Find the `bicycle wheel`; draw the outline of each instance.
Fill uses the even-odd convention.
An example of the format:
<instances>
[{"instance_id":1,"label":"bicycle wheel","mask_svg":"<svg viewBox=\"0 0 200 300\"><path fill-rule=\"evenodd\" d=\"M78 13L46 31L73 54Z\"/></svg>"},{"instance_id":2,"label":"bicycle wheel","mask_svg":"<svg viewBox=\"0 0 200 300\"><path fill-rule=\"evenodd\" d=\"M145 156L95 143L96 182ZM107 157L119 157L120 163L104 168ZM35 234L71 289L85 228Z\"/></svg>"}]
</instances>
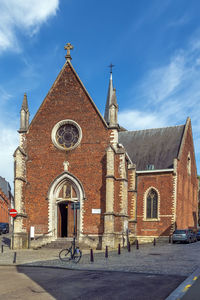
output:
<instances>
[{"instance_id":1,"label":"bicycle wheel","mask_svg":"<svg viewBox=\"0 0 200 300\"><path fill-rule=\"evenodd\" d=\"M71 260L71 251L68 249L62 249L59 254L59 259L64 262L67 262Z\"/></svg>"},{"instance_id":2,"label":"bicycle wheel","mask_svg":"<svg viewBox=\"0 0 200 300\"><path fill-rule=\"evenodd\" d=\"M79 248L75 248L75 252L73 256L73 261L74 263L78 263L80 260L82 256L82 252Z\"/></svg>"}]
</instances>

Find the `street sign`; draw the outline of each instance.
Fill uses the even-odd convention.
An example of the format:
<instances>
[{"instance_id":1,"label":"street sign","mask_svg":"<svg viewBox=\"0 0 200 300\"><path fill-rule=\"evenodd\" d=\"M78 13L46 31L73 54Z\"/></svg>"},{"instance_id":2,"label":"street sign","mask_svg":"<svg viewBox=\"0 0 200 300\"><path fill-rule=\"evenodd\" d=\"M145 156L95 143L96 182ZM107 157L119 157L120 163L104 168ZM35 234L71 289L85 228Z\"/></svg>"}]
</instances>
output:
<instances>
[{"instance_id":1,"label":"street sign","mask_svg":"<svg viewBox=\"0 0 200 300\"><path fill-rule=\"evenodd\" d=\"M80 209L80 202L73 202L71 206L72 211L73 210L76 209Z\"/></svg>"},{"instance_id":2,"label":"street sign","mask_svg":"<svg viewBox=\"0 0 200 300\"><path fill-rule=\"evenodd\" d=\"M17 212L15 209L10 209L9 214L9 215L13 217L13 218L17 216L18 213Z\"/></svg>"}]
</instances>

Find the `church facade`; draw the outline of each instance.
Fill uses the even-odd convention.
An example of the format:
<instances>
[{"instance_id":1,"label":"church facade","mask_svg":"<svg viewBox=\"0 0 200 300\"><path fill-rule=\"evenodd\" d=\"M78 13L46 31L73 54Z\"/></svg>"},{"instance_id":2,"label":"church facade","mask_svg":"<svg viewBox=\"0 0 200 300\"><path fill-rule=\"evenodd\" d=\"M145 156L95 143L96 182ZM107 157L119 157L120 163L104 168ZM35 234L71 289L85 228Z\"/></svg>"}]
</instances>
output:
<instances>
[{"instance_id":1,"label":"church facade","mask_svg":"<svg viewBox=\"0 0 200 300\"><path fill-rule=\"evenodd\" d=\"M197 228L197 208L198 184L192 133L191 122L189 117L184 125L157 129L134 131L127 131L117 123L118 105L111 72L104 118L100 113L73 67L71 61L70 51L72 47L68 42L66 48L67 52L65 64L30 124L28 104L26 94L24 97L20 115L20 127L19 131L20 143L14 154L15 174L15 209L19 212L14 223L13 248L26 248L28 244L28 237L30 233L30 227L34 227L35 237L40 237L41 244L63 238L72 238L75 233L78 241L96 248L103 248L107 245L112 248L125 241L127 236L131 240L150 241L155 238L168 238L175 228Z\"/></svg>"}]
</instances>

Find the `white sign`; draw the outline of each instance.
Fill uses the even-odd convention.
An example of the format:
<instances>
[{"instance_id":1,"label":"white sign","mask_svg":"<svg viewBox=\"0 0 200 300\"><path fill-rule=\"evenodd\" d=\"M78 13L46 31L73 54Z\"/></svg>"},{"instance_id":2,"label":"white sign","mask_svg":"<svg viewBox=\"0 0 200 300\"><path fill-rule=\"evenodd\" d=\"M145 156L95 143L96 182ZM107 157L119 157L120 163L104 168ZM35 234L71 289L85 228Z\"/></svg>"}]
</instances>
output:
<instances>
[{"instance_id":1,"label":"white sign","mask_svg":"<svg viewBox=\"0 0 200 300\"><path fill-rule=\"evenodd\" d=\"M30 229L30 238L34 238L34 226L31 226Z\"/></svg>"},{"instance_id":2,"label":"white sign","mask_svg":"<svg viewBox=\"0 0 200 300\"><path fill-rule=\"evenodd\" d=\"M101 209L92 209L92 214L101 214Z\"/></svg>"}]
</instances>

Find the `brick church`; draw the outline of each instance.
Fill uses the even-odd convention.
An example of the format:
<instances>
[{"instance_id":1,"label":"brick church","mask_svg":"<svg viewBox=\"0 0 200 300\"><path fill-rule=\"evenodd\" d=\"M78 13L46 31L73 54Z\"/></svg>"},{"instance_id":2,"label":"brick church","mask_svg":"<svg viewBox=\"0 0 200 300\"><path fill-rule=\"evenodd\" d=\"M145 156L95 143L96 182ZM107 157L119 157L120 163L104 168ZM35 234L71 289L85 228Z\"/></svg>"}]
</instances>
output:
<instances>
[{"instance_id":1,"label":"brick church","mask_svg":"<svg viewBox=\"0 0 200 300\"><path fill-rule=\"evenodd\" d=\"M134 131L128 131L118 124L118 105L111 72L104 118L100 113L72 65L70 51L72 47L69 42L65 47L67 51L65 64L59 74L30 124L27 97L25 93L20 114L19 145L14 154L15 184L15 207L18 213L14 223L14 231L13 242L14 248L27 248L30 228L34 227L35 236L41 244L63 238L71 239L75 231L77 240L92 247L103 248L107 245L113 248L126 240L127 233L131 240L137 239L143 242L151 241L155 238L167 239L175 228L196 228L197 224L198 186L197 174L190 117L184 125L163 128Z\"/></svg>"}]
</instances>

